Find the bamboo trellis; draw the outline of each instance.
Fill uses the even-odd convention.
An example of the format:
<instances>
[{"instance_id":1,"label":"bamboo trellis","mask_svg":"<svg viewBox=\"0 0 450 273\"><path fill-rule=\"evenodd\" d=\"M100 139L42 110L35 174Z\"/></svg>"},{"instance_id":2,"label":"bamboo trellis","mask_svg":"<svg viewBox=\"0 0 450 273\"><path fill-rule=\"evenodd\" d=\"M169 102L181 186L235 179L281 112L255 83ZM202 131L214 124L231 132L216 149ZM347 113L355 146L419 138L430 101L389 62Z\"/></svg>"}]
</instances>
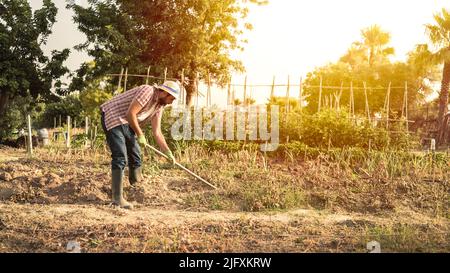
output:
<instances>
[{"instance_id":1,"label":"bamboo trellis","mask_svg":"<svg viewBox=\"0 0 450 273\"><path fill-rule=\"evenodd\" d=\"M347 89L349 92L349 115L356 120L355 107L355 90L364 90L365 115L367 120L372 121L370 106L369 86L364 81L362 87L355 87L352 81L349 86L345 86L342 80L340 86L324 85L323 77L320 77L319 85L305 85L301 76L298 84L292 84L289 75L286 84L276 84L276 77L273 75L272 84L248 84L248 75L245 75L243 84L239 84L233 83L231 79L226 85L227 105L233 105L236 100L236 88L243 87L243 103L246 107L254 96L252 93L250 98L248 93L254 92L254 87L269 87L271 101L275 96L275 91L277 87L286 87L286 93L285 97L286 103L286 113L291 112L290 97L290 91L292 87L299 87L299 95L298 100L300 112L302 111L304 100L304 89L319 88L319 95L317 109L319 112L325 107L340 109L342 97ZM378 90L381 91L385 90L386 94L383 110L385 116L386 128L389 129L390 122L396 120L389 118L391 109L391 92L395 89L404 89L404 93L401 114L401 120L405 121L407 130L409 128L409 124L413 121L409 121L408 104L408 85L406 81L404 87L394 86L390 82L386 91L386 87L370 87L371 92ZM128 74L128 68L121 68L120 74L108 74L108 76L119 76L119 84L117 90L120 90L121 83L124 77L124 90L127 90L127 81L128 77L139 77L144 79L147 85L150 79L181 81L181 96L179 104L185 106L186 104L185 74L183 69L181 75L181 79L173 78L169 78L167 68L164 69L164 77L159 77L150 75L150 67L149 65L146 75L132 74ZM217 83L211 80L211 76L209 72L206 74L206 107L212 107L212 86ZM205 97L200 91L200 74L197 72L194 82L195 98L195 106L199 107L199 96ZM336 90L331 94L326 94L325 90Z\"/></svg>"}]
</instances>

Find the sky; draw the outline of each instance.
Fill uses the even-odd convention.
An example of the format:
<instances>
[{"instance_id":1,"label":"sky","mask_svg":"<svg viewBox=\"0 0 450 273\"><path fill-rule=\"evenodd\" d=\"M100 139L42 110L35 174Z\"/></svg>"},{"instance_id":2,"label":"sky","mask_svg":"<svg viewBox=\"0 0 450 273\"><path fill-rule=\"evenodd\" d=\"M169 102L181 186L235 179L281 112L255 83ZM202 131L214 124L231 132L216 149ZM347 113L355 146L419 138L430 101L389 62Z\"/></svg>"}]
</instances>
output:
<instances>
[{"instance_id":1,"label":"sky","mask_svg":"<svg viewBox=\"0 0 450 273\"><path fill-rule=\"evenodd\" d=\"M413 49L416 44L426 42L425 23L433 23L433 14L444 8L450 9L450 1L446 0L296 0L269 0L269 4L264 6L252 6L247 21L253 24L253 30L243 35L248 41L243 51L232 56L242 60L245 67L249 83L256 84L271 84L274 74L278 83L286 83L289 74L293 84L298 84L300 77L317 67L336 61L343 55L352 43L360 38L360 30L376 23L391 34L391 45L397 50L393 60L405 60L407 52ZM73 13L65 9L65 0L54 0L59 10L53 33L44 49L48 53L54 49L71 48L75 45L85 41L84 35L78 31L72 20ZM72 70L77 69L81 63L90 59L86 54L73 50L66 65ZM265 102L270 90L252 90L257 102ZM220 104L227 101L223 91L213 96L213 103ZM244 75L233 75L233 83L242 84L244 80ZM42 0L30 0L31 6L35 9L42 5ZM298 90L291 90L292 97L298 95ZM81 5L85 4L87 0L77 0ZM240 89L236 91L238 96L242 93Z\"/></svg>"}]
</instances>

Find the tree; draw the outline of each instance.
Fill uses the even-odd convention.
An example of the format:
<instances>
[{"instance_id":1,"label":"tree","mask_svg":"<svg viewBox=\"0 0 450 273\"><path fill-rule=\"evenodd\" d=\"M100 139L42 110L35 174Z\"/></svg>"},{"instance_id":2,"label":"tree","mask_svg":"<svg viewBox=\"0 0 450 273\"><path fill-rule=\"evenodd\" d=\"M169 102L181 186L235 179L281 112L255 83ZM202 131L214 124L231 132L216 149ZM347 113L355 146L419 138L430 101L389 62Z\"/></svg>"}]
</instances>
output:
<instances>
[{"instance_id":1,"label":"tree","mask_svg":"<svg viewBox=\"0 0 450 273\"><path fill-rule=\"evenodd\" d=\"M0 0L0 115L0 119L5 119L7 115L6 111L10 110L15 99L19 97L24 98L30 98L27 103L55 99L57 98L50 92L53 82L57 90L57 92L61 90L61 84L60 77L69 72L67 68L62 65L67 58L70 52L67 48L61 51L53 51L51 58L45 56L41 48L46 42L48 37L51 33L51 29L55 21L57 9L52 1L48 0L43 0L43 7L33 13L27 0ZM1 120L0 123L6 126L13 121L5 120Z\"/></svg>"},{"instance_id":2,"label":"tree","mask_svg":"<svg viewBox=\"0 0 450 273\"><path fill-rule=\"evenodd\" d=\"M432 76L433 66L423 64L417 65L416 60L419 54L415 51L409 53L408 61L392 63L388 58L395 50L388 45L390 37L389 33L381 31L376 25L361 31L361 42L354 42L348 51L338 62L325 65L316 69L308 74L305 80L304 93L309 96L307 109L311 112L316 112L318 108L320 77L324 87L321 94L322 100L321 106L325 106L326 103L336 105L336 97L341 94L340 85L344 86L340 100L340 107L349 107L351 99L349 85L353 83L354 90L353 95L355 103L354 107L357 113L365 114L365 104L364 81L366 84L370 113L383 112L387 91L389 84L393 87L401 87L390 90L390 116L397 117L402 113L404 90L405 82L408 82L408 103L410 109L423 103L426 95L431 92L431 87L423 80ZM336 88L327 88L332 85Z\"/></svg>"},{"instance_id":3,"label":"tree","mask_svg":"<svg viewBox=\"0 0 450 273\"><path fill-rule=\"evenodd\" d=\"M67 116L70 116L72 121L76 121L79 125L83 119L82 114L83 108L79 97L75 94L71 94L64 97L63 99L56 102L46 104L44 113L40 117L39 125L46 127L52 127L54 124L54 118L57 118L57 122L59 122L59 116L61 116L61 121L63 125L66 121Z\"/></svg>"},{"instance_id":4,"label":"tree","mask_svg":"<svg viewBox=\"0 0 450 273\"><path fill-rule=\"evenodd\" d=\"M88 84L87 88L80 93L80 98L83 111L85 115L89 117L93 124L100 125L100 119L101 115L100 110L100 106L107 101L112 98L112 90L108 90L106 87L101 84L105 82L105 79L98 79Z\"/></svg>"},{"instance_id":5,"label":"tree","mask_svg":"<svg viewBox=\"0 0 450 273\"><path fill-rule=\"evenodd\" d=\"M394 48L388 46L390 42L391 38L390 33L382 30L380 26L374 25L361 30L361 41L354 42L351 47L348 51L346 55L341 58L341 61L346 62L352 65L368 63L367 64L371 67L377 64L385 63L389 63L388 57L395 53Z\"/></svg>"},{"instance_id":6,"label":"tree","mask_svg":"<svg viewBox=\"0 0 450 273\"><path fill-rule=\"evenodd\" d=\"M239 19L245 18L248 12L247 2L263 4L267 1L249 0L200 0L146 0L142 1L120 0L89 0L90 6L86 8L75 4L67 5L75 11L74 21L78 24L79 30L87 35L87 41L76 48L84 50L96 61L96 68L89 72L82 66L78 72L78 78L84 79L76 81L72 88L80 90L84 87L83 80L103 76L109 73L116 73L122 67L127 67L136 72L145 72L150 65L152 74L162 75L165 67L169 68L169 76L179 78L183 68L186 77L189 79L187 87L188 103L190 103L195 90L195 78L198 72L201 78L206 78L209 72L212 79L223 84L227 82L233 70L244 71L241 61L230 58L229 53L235 50L243 50L242 45L246 41L240 38L244 29L251 29L251 24L240 24ZM130 78L130 84L137 81Z\"/></svg>"},{"instance_id":7,"label":"tree","mask_svg":"<svg viewBox=\"0 0 450 273\"><path fill-rule=\"evenodd\" d=\"M444 123L445 115L447 114L448 110L450 79L450 12L442 8L442 12L434 15L435 24L426 24L425 26L428 37L433 49L428 46L428 44L424 44L418 45L417 51L421 53L421 57L417 61L428 62L434 64L443 64L441 87L439 98L438 123L438 132L439 130L438 142L442 143L445 128Z\"/></svg>"}]
</instances>

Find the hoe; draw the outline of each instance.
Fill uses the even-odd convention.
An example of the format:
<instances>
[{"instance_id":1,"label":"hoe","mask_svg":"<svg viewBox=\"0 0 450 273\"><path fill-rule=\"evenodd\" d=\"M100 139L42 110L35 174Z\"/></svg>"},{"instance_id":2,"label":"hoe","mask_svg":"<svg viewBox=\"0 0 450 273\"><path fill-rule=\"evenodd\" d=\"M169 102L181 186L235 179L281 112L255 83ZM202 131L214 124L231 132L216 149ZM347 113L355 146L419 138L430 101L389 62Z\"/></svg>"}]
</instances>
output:
<instances>
[{"instance_id":1,"label":"hoe","mask_svg":"<svg viewBox=\"0 0 450 273\"><path fill-rule=\"evenodd\" d=\"M174 164L189 174L193 176L204 183L211 187L215 189L217 189L217 187L207 181L199 176L182 165L177 162ZM162 156L167 159L169 158L164 154L157 149L148 144L144 147L151 149L152 150L161 156Z\"/></svg>"}]
</instances>

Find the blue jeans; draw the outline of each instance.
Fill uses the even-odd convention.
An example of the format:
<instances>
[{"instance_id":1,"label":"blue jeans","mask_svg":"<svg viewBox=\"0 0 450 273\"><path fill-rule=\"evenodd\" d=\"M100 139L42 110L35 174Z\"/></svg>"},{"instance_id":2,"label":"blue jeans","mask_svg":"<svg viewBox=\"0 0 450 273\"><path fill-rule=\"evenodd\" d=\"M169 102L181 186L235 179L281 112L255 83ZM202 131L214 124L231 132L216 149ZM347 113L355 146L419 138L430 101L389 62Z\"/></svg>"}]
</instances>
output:
<instances>
[{"instance_id":1,"label":"blue jeans","mask_svg":"<svg viewBox=\"0 0 450 273\"><path fill-rule=\"evenodd\" d=\"M110 147L112 159L111 164L111 168L114 170L119 169L124 170L128 161L128 165L130 169L138 168L142 165L141 158L140 154L141 154L140 148L135 136L135 132L133 130L128 124L116 126L108 131L106 129L105 120L105 116L102 111L101 121L103 130L105 132L108 145Z\"/></svg>"}]
</instances>

